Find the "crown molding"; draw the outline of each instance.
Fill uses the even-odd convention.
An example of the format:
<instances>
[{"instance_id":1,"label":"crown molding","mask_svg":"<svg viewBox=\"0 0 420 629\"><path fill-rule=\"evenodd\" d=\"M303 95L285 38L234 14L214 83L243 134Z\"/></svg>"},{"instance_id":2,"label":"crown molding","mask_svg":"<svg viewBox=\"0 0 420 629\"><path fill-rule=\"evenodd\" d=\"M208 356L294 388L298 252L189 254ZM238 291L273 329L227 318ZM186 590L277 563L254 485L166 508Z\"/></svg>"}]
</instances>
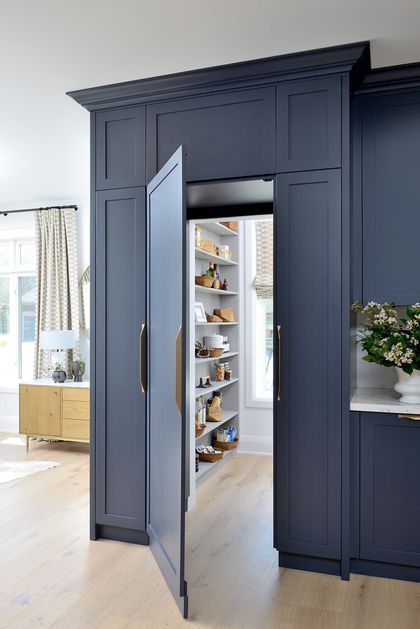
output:
<instances>
[{"instance_id":1,"label":"crown molding","mask_svg":"<svg viewBox=\"0 0 420 629\"><path fill-rule=\"evenodd\" d=\"M368 73L362 83L360 84L355 93L359 95L369 94L398 89L406 89L415 88L420 86L420 63L412 63L402 65L392 66L375 69Z\"/></svg>"},{"instance_id":2,"label":"crown molding","mask_svg":"<svg viewBox=\"0 0 420 629\"><path fill-rule=\"evenodd\" d=\"M126 82L71 91L66 94L88 110L93 111L112 107L166 100L180 97L200 95L212 92L250 87L283 81L329 74L349 73L352 88L357 87L370 69L370 51L369 42L359 42L346 45L253 60Z\"/></svg>"}]
</instances>

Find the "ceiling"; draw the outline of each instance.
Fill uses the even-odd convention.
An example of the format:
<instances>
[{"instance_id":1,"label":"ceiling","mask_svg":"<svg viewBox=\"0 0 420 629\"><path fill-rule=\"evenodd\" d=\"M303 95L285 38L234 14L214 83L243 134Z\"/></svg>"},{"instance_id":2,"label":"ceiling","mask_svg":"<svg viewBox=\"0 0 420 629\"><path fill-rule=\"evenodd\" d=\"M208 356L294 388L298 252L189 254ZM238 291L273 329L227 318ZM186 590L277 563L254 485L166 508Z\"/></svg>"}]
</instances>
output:
<instances>
[{"instance_id":1,"label":"ceiling","mask_svg":"<svg viewBox=\"0 0 420 629\"><path fill-rule=\"evenodd\" d=\"M64 94L69 90L269 56L365 40L371 40L372 65L376 67L420 61L420 3L413 0L295 0L178 0L174 2L159 0L147 2L143 0L0 0L0 56L2 63L0 78L0 209L38 200L53 202L62 199L87 197L89 184L89 114Z\"/></svg>"}]
</instances>

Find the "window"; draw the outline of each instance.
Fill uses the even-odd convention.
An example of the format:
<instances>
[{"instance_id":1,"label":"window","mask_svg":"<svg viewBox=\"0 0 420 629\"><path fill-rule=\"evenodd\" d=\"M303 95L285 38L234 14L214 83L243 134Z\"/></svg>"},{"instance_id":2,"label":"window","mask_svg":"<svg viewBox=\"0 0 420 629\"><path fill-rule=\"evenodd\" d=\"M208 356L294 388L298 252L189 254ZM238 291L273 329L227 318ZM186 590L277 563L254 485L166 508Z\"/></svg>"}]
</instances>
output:
<instances>
[{"instance_id":1,"label":"window","mask_svg":"<svg viewBox=\"0 0 420 629\"><path fill-rule=\"evenodd\" d=\"M247 254L245 268L246 296L245 303L247 315L246 336L247 352L251 354L252 360L246 362L248 371L247 378L247 406L271 406L273 397L273 246L272 219L267 220L247 221L245 232Z\"/></svg>"},{"instance_id":2,"label":"window","mask_svg":"<svg viewBox=\"0 0 420 629\"><path fill-rule=\"evenodd\" d=\"M19 378L31 378L33 371L33 363L35 332L36 287L35 264L35 245L33 239L21 239L17 240L0 241L0 386L15 386Z\"/></svg>"}]
</instances>

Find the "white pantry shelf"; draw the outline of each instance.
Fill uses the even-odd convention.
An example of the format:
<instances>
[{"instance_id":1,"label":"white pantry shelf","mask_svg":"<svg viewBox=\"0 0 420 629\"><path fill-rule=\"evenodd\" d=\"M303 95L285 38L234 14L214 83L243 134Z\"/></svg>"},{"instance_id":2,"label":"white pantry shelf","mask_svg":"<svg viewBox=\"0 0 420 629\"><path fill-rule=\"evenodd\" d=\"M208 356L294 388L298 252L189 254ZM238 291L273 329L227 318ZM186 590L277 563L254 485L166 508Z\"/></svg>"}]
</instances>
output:
<instances>
[{"instance_id":1,"label":"white pantry shelf","mask_svg":"<svg viewBox=\"0 0 420 629\"><path fill-rule=\"evenodd\" d=\"M196 247L195 250L195 257L199 259L210 261L211 260L215 262L220 266L235 266L238 264L237 262L209 252L205 250L200 249Z\"/></svg>"},{"instance_id":2,"label":"white pantry shelf","mask_svg":"<svg viewBox=\"0 0 420 629\"><path fill-rule=\"evenodd\" d=\"M238 232L231 229L223 225L219 222L207 223L203 222L203 223L198 224L198 226L212 233L222 236L227 236L234 237L239 235Z\"/></svg>"},{"instance_id":3,"label":"white pantry shelf","mask_svg":"<svg viewBox=\"0 0 420 629\"><path fill-rule=\"evenodd\" d=\"M196 365L201 364L208 363L214 361L222 361L225 359L237 356L240 352L233 351L231 352L227 352L217 357L197 358L195 360Z\"/></svg>"},{"instance_id":4,"label":"white pantry shelf","mask_svg":"<svg viewBox=\"0 0 420 629\"><path fill-rule=\"evenodd\" d=\"M196 292L200 292L210 294L214 294L228 296L237 296L238 292L226 290L210 288L202 286L196 285L195 284L195 288Z\"/></svg>"},{"instance_id":5,"label":"white pantry shelf","mask_svg":"<svg viewBox=\"0 0 420 629\"><path fill-rule=\"evenodd\" d=\"M210 381L212 382L210 387L203 388L195 387L195 398L202 397L200 396L208 394L235 383L240 379L237 377L230 380L226 380L219 382Z\"/></svg>"}]
</instances>

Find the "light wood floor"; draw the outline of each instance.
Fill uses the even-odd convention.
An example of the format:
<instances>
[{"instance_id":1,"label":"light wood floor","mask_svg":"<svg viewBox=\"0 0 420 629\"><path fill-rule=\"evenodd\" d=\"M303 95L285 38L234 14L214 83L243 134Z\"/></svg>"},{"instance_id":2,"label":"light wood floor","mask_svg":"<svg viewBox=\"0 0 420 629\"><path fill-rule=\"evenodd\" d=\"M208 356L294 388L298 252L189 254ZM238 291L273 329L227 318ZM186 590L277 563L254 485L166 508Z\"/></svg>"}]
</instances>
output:
<instances>
[{"instance_id":1,"label":"light wood floor","mask_svg":"<svg viewBox=\"0 0 420 629\"><path fill-rule=\"evenodd\" d=\"M88 537L88 456L86 446L67 443L51 444L31 442L30 458L59 461L58 467L0 486L0 627L16 629L37 627L121 629L175 627L225 628L334 629L416 629L420 627L420 585L355 575L348 584L334 577L277 568L271 540L271 460L267 457L238 456L233 458L199 490L198 505L188 516L188 570L191 619L187 622L182 620L148 548L109 541L89 542ZM27 456L24 447L0 444L0 459L23 459ZM8 436L0 434L0 443Z\"/></svg>"}]
</instances>

